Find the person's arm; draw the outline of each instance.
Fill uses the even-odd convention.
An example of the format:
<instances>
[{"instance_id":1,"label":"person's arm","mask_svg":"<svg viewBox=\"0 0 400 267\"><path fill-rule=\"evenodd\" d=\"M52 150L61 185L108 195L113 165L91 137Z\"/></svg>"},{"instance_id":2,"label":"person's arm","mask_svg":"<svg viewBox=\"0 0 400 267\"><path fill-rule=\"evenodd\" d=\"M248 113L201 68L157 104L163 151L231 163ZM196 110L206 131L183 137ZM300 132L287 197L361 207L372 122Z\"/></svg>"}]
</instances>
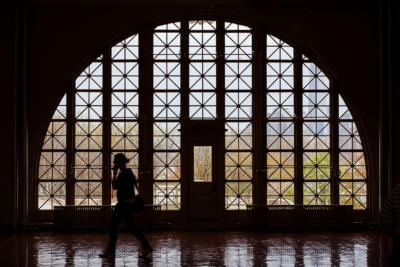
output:
<instances>
[{"instance_id":1,"label":"person's arm","mask_svg":"<svg viewBox=\"0 0 400 267\"><path fill-rule=\"evenodd\" d=\"M119 189L118 188L117 171L117 168L115 167L113 167L112 183L112 188L115 190Z\"/></svg>"}]
</instances>

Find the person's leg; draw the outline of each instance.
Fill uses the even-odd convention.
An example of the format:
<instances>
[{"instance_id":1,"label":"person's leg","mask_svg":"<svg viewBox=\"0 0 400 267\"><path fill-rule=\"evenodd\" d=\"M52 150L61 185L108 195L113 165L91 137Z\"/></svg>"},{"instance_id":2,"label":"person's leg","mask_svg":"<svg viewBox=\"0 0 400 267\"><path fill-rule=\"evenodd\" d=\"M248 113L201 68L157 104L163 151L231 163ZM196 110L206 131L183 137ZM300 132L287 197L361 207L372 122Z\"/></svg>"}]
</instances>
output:
<instances>
[{"instance_id":1,"label":"person's leg","mask_svg":"<svg viewBox=\"0 0 400 267\"><path fill-rule=\"evenodd\" d=\"M144 250L145 249L150 248L149 242L148 241L141 230L136 227L134 220L133 211L134 213L132 206L126 205L124 209L124 212L126 223L132 233L140 242Z\"/></svg>"},{"instance_id":2,"label":"person's leg","mask_svg":"<svg viewBox=\"0 0 400 267\"><path fill-rule=\"evenodd\" d=\"M123 213L122 207L120 203L117 203L114 209L112 216L112 221L109 236L109 243L107 251L114 253L115 251L117 239L118 229L118 227L121 221Z\"/></svg>"}]
</instances>

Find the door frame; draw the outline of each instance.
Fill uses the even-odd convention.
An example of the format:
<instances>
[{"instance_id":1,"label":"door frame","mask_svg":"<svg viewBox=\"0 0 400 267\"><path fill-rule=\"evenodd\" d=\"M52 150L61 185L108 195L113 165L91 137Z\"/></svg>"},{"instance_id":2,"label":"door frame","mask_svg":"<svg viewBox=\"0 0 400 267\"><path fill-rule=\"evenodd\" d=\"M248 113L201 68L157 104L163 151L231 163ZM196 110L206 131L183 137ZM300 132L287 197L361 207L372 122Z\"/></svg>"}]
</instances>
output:
<instances>
[{"instance_id":1,"label":"door frame","mask_svg":"<svg viewBox=\"0 0 400 267\"><path fill-rule=\"evenodd\" d=\"M182 204L185 220L188 226L213 227L222 227L224 216L224 143L224 137L225 131L223 122L219 120L199 121L193 120L189 120L182 123L181 132L182 130L182 136L181 140L182 144L182 164L183 168L182 173ZM215 220L208 221L205 225L202 220L196 221L191 219L190 216L191 213L190 208L191 186L193 175L193 146L197 145L208 145L213 147L213 179L215 179L216 195L216 215Z\"/></svg>"}]
</instances>

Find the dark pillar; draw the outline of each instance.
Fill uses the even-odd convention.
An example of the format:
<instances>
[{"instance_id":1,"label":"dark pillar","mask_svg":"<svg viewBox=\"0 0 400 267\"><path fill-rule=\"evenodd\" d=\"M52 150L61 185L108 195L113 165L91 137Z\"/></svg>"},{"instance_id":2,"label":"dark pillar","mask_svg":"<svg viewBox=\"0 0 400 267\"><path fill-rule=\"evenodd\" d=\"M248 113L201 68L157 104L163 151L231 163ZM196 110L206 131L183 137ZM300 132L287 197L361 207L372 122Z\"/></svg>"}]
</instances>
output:
<instances>
[{"instance_id":1,"label":"dark pillar","mask_svg":"<svg viewBox=\"0 0 400 267\"><path fill-rule=\"evenodd\" d=\"M392 172L392 166L391 162L392 158L392 109L391 70L390 66L391 56L391 45L390 41L391 37L390 8L390 0L381 0L379 3L379 53L379 70L380 88L379 131L379 172L380 190L379 207L381 207L393 187Z\"/></svg>"}]
</instances>

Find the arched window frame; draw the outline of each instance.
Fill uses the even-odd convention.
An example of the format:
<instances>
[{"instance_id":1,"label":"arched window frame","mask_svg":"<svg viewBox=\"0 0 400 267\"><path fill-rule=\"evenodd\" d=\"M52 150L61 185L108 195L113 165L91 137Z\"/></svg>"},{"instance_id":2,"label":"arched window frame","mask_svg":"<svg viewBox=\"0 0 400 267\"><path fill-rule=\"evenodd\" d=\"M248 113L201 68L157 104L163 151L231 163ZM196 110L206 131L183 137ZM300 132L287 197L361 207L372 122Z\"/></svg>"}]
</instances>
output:
<instances>
[{"instance_id":1,"label":"arched window frame","mask_svg":"<svg viewBox=\"0 0 400 267\"><path fill-rule=\"evenodd\" d=\"M332 126L330 130L331 142L329 150L331 154L332 165L339 167L339 157L341 153L350 152L348 153L362 152L364 156L364 160L365 170L368 178L368 170L366 162L365 146L360 149L340 149L339 146L339 130L339 124L346 121L356 125L355 119L344 119L339 117L339 94L334 80L330 78L331 83L329 91L330 97L330 107L332 107L330 118L328 120ZM65 177L66 186L65 203L74 204L74 186L70 185L75 182L72 172L74 164L72 158L75 153L76 147L72 148L74 141L71 135L75 135L72 129L76 127L70 127L71 121L68 117L73 117L73 107L75 101L72 95L73 90L69 90L66 96L66 103L67 117L65 121L67 125L66 144ZM256 148L253 157L259 158L253 165L253 173L254 180L253 185L264 185L253 190L253 202L259 202L266 198L266 186L267 182L263 173L265 167L263 163L267 153L264 148L261 150ZM330 203L340 204L340 197L339 186L345 182L341 177L340 168L330 168L330 181L332 185L332 191L330 194ZM305 58L300 47L292 46L294 49L294 57L295 73L294 90L301 90L302 92L301 73L302 65ZM108 178L109 169L104 168L102 172L102 195L101 193L102 204L107 204L111 202L110 197L110 185ZM266 131L258 128L265 123L265 119L260 119L264 116L256 115L254 119L254 132L257 132L257 137L255 142L259 145L264 144L260 132ZM295 204L303 204L303 179L297 179L295 182ZM111 160L109 153L109 141L103 140L103 148L99 149L103 152L103 159L102 166ZM253 26L252 32L256 32L256 40L254 46L264 44L258 40L265 40L266 32ZM97 58L104 64L108 64L111 60L110 55L111 51L111 47L104 50L103 58ZM263 79L259 73L252 79L258 81L255 92L257 99L260 93L261 88L260 83ZM299 172L303 172L303 164L297 159L294 169L297 172L296 177L303 177ZM144 140L144 125L149 126L149 122L139 120L139 126L142 131L138 140ZM296 140L298 145L294 149L298 159L302 150L299 146L303 140L299 140L301 135L297 134ZM141 160L139 164L144 172L149 172L149 162L144 163L145 159L140 155ZM299 91L297 91L294 102L295 109L301 108L301 99ZM103 72L104 81L106 84L108 77L112 73L104 67ZM359 181L368 184L369 178L364 179L352 179L348 181L355 182ZM266 64L257 63L264 61L255 59L253 63L253 68ZM297 123L294 130L301 133L303 124ZM265 102L263 107L259 107L252 112L259 114L265 107ZM103 126L103 133L109 131L110 121L108 126ZM111 108L110 104L103 105L103 111ZM145 93L141 93L140 98L144 104L143 100ZM103 134L103 139L107 139L110 134ZM57 121L64 121L61 119L53 119L51 124ZM258 47L257 50L263 55L262 48ZM54 154L55 150L43 150ZM111 118L102 118L103 123ZM40 186L39 180L35 189L37 195L37 187ZM261 100L257 100L256 105L260 105ZM298 114L302 114L302 110L296 110ZM366 194L367 205L369 205L369 200ZM111 99L104 98L105 103ZM296 114L296 120L301 119ZM264 66L261 71L265 73ZM223 79L222 76L216 79ZM149 103L147 93L147 103ZM147 115L152 114L147 111ZM105 85L104 92L107 90ZM149 59L140 59L143 61ZM146 33L150 36L150 32ZM146 108L138 108L142 110ZM260 120L264 121L261 124ZM145 33L140 33L141 34L146 35ZM144 89L142 87L139 91ZM138 46L144 46L143 44Z\"/></svg>"}]
</instances>

